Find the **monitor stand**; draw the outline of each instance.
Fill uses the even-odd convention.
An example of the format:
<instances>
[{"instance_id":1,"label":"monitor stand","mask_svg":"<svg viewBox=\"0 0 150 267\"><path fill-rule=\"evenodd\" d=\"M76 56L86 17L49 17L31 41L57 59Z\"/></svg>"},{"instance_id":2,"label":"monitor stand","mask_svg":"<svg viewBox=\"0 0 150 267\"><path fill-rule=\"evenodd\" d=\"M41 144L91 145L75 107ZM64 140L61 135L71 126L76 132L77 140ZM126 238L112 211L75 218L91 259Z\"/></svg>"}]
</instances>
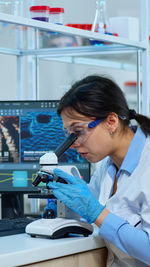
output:
<instances>
[{"instance_id":1,"label":"monitor stand","mask_svg":"<svg viewBox=\"0 0 150 267\"><path fill-rule=\"evenodd\" d=\"M15 192L14 193L10 192L12 193L2 193L1 196L2 214L2 218L12 218L23 217L24 215L24 200L23 193L19 193Z\"/></svg>"}]
</instances>

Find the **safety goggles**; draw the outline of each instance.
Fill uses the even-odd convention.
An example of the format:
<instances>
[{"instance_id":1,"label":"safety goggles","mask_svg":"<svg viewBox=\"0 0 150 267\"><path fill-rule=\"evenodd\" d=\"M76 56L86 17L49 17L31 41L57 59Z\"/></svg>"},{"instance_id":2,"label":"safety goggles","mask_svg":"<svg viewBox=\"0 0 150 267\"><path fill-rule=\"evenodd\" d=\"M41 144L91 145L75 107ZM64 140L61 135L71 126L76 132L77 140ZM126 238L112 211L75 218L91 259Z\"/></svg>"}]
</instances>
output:
<instances>
[{"instance_id":1,"label":"safety goggles","mask_svg":"<svg viewBox=\"0 0 150 267\"><path fill-rule=\"evenodd\" d=\"M79 145L84 143L88 138L90 134L92 131L92 129L96 127L102 120L103 119L98 119L94 121L93 121L86 123L88 122L82 123L77 123L69 128L64 128L64 133L67 138L71 133L75 133L78 138L77 139L72 146L75 144L79 144Z\"/></svg>"}]
</instances>

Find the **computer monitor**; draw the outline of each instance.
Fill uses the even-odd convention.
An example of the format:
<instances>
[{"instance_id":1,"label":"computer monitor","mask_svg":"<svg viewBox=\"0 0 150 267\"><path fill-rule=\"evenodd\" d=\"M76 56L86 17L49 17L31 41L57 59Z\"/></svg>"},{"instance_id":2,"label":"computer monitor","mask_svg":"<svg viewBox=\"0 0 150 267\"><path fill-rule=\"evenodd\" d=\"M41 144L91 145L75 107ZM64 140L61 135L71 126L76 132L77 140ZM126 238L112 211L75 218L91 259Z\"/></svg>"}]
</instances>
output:
<instances>
[{"instance_id":1,"label":"computer monitor","mask_svg":"<svg viewBox=\"0 0 150 267\"><path fill-rule=\"evenodd\" d=\"M39 168L39 158L47 152L55 150L60 143L65 139L61 117L57 115L57 108L60 101L0 101L0 190L2 201L2 217L11 217L23 215L23 194L26 193L37 192L37 188L33 187L32 182ZM59 165L68 165L66 164L76 165L84 179L89 183L90 175L90 164L86 160L81 158L79 154L74 150L69 149L59 158Z\"/></svg>"},{"instance_id":2,"label":"computer monitor","mask_svg":"<svg viewBox=\"0 0 150 267\"><path fill-rule=\"evenodd\" d=\"M32 182L39 168L39 158L48 151L53 151L65 138L63 131L63 124L60 116L57 115L57 108L60 101L0 101L0 192L19 192L26 193L38 190L32 186ZM59 164L69 164L76 165L84 179L88 182L90 177L90 165L86 160L81 158L75 150L69 149L59 158Z\"/></svg>"}]
</instances>

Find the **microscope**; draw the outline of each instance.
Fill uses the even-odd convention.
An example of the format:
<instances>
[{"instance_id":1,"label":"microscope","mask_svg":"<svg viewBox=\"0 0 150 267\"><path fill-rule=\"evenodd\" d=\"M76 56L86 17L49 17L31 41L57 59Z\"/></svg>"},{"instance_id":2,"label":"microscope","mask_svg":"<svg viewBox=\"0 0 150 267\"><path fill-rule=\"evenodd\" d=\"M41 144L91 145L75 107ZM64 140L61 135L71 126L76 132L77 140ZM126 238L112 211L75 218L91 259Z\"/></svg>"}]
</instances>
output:
<instances>
[{"instance_id":1,"label":"microscope","mask_svg":"<svg viewBox=\"0 0 150 267\"><path fill-rule=\"evenodd\" d=\"M57 205L57 217L54 217L53 211L52 209L49 218L43 218L36 220L32 222L27 225L25 230L27 234L28 234L32 237L41 236L47 236L53 239L64 237L71 235L82 235L87 236L93 233L93 226L86 222L76 213L70 209L60 201L53 196L53 191L48 188L48 184L50 180L55 182L59 182L66 183L62 178L56 176L53 172L54 168L58 168L66 172L67 172L75 177L81 177L79 172L76 166L68 165L58 166L58 158L76 141L77 137L73 132L59 145L54 152L52 151L45 154L40 158L40 169L32 183L34 187L37 187L41 182L45 184L45 188L40 190L40 193L36 194L36 198L41 198L56 199Z\"/></svg>"}]
</instances>

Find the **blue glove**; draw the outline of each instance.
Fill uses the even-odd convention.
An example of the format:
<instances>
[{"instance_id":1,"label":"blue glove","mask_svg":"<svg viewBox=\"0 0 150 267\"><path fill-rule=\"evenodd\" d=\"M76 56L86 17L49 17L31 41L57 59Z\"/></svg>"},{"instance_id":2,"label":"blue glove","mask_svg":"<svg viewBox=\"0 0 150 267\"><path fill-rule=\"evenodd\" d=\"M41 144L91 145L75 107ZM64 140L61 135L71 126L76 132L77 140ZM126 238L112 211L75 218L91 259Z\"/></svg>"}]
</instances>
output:
<instances>
[{"instance_id":1,"label":"blue glove","mask_svg":"<svg viewBox=\"0 0 150 267\"><path fill-rule=\"evenodd\" d=\"M91 223L95 222L97 218L101 213L104 208L104 206L100 204L97 198L92 194L87 185L85 181L84 181L79 177L75 177L59 169L54 169L54 174L68 182L68 184L61 183L57 182L56 183L52 182L48 182L48 187L53 190L53 195L54 193L55 197L61 201L68 207L85 219L90 223Z\"/></svg>"}]
</instances>

